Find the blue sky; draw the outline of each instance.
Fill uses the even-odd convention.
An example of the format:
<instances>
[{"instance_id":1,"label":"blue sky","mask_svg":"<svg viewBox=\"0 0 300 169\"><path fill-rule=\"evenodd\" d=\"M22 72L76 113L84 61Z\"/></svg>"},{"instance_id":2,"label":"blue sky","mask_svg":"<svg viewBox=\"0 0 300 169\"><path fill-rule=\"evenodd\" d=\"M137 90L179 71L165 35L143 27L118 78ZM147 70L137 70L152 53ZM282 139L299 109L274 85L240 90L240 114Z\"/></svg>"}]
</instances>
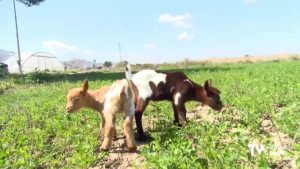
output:
<instances>
[{"instance_id":1,"label":"blue sky","mask_svg":"<svg viewBox=\"0 0 300 169\"><path fill-rule=\"evenodd\" d=\"M153 0L149 1L133 0L111 0L107 1L101 0L74 1L68 0L47 0L38 6L28 8L17 2L17 10L20 36L21 52L25 54L41 51L53 53L61 61L77 58L89 60L96 59L99 63L107 60L114 61L119 61L118 50L118 43L121 42L122 58L132 63L152 63L181 61L186 58L193 60L200 60L212 57L228 57L241 56L245 54L256 55L263 55L289 53L300 53L300 0L212 0L208 1L192 0ZM16 43L14 21L12 0L0 0L0 48L17 52Z\"/></svg>"}]
</instances>

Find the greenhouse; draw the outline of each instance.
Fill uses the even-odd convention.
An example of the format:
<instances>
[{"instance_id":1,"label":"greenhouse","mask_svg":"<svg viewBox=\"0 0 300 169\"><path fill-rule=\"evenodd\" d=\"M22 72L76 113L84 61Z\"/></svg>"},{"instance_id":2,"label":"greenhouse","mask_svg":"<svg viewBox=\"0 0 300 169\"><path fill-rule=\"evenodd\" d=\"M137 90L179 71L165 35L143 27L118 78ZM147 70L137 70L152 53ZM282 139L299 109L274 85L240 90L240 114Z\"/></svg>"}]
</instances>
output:
<instances>
[{"instance_id":1,"label":"greenhouse","mask_svg":"<svg viewBox=\"0 0 300 169\"><path fill-rule=\"evenodd\" d=\"M36 71L62 71L64 70L64 66L60 63L56 57L49 53L43 52L39 52L30 55L26 57L26 56L22 58L22 69L23 73L28 73ZM17 60L17 56L11 56L5 61L3 62L8 65L8 69L10 73L19 73L19 69Z\"/></svg>"}]
</instances>

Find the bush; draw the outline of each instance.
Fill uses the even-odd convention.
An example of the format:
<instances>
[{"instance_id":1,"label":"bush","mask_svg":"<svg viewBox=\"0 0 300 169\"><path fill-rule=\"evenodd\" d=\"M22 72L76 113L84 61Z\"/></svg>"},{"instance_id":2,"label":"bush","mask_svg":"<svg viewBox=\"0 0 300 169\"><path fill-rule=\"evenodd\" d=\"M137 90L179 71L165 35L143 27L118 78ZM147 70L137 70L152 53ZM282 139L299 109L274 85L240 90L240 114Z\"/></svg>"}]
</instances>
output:
<instances>
[{"instance_id":1,"label":"bush","mask_svg":"<svg viewBox=\"0 0 300 169\"><path fill-rule=\"evenodd\" d=\"M0 67L0 78L4 78L8 76L9 75L8 70L9 69Z\"/></svg>"},{"instance_id":2,"label":"bush","mask_svg":"<svg viewBox=\"0 0 300 169\"><path fill-rule=\"evenodd\" d=\"M300 60L300 55L291 55L289 58L289 59L294 60Z\"/></svg>"}]
</instances>

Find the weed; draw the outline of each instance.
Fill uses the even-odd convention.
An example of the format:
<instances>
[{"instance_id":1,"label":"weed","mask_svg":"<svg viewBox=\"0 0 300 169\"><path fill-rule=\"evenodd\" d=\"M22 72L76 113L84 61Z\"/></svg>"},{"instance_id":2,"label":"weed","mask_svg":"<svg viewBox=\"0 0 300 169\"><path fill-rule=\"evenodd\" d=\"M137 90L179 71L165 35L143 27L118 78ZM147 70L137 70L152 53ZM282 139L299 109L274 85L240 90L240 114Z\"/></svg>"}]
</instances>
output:
<instances>
[{"instance_id":1,"label":"weed","mask_svg":"<svg viewBox=\"0 0 300 169\"><path fill-rule=\"evenodd\" d=\"M208 79L212 79L214 83L222 92L221 96L224 103L232 108L227 109L220 114L210 110L209 115L219 117L212 122L191 118L186 126L180 128L173 124L173 112L169 102L151 102L145 112L144 123L151 120L151 124L145 124L145 128L156 139L141 149L141 154L144 158L145 167L152 168L267 168L273 166L274 159L268 150L251 157L248 146L256 139L267 147L272 147L273 143L268 133L261 133L262 117L270 116L278 126L279 130L294 140L292 147L286 151L286 156L294 157L299 168L300 163L300 135L299 127L300 83L298 77L300 73L300 61L295 61L285 62L255 63L249 64L244 63L213 66L209 65L194 65L190 68L181 69L193 80L201 84ZM69 88L79 87L84 79L89 79L92 90L108 84L113 81L124 77L123 72L106 73L102 72L91 72L79 74L68 74L58 73L54 74L40 73L35 73L22 77L14 75L0 81L0 168L86 168L100 164L108 157L108 153L100 153L98 149L102 140L101 121L98 114L92 110L84 109L74 115L65 113L66 94ZM196 104L188 102L187 107L189 113L196 108ZM168 64L167 71L175 71L174 66Z\"/></svg>"}]
</instances>

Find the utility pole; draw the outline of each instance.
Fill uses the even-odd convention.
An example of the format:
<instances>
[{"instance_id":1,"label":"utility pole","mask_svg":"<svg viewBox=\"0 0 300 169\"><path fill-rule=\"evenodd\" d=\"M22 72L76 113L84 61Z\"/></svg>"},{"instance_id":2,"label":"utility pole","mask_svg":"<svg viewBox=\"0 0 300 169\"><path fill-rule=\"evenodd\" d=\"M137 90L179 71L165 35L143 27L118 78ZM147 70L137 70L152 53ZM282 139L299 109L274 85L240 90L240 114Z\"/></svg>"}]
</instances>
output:
<instances>
[{"instance_id":1,"label":"utility pole","mask_svg":"<svg viewBox=\"0 0 300 169\"><path fill-rule=\"evenodd\" d=\"M118 44L119 50L119 54L120 64L122 61L121 48L121 44L119 42Z\"/></svg>"},{"instance_id":2,"label":"utility pole","mask_svg":"<svg viewBox=\"0 0 300 169\"><path fill-rule=\"evenodd\" d=\"M19 61L18 59L19 71L21 75L22 73L22 68L21 57L20 52L19 37L18 32L17 17L15 4L15 0L13 0L14 9L15 23L16 31L17 45L18 53L18 57Z\"/></svg>"}]
</instances>

